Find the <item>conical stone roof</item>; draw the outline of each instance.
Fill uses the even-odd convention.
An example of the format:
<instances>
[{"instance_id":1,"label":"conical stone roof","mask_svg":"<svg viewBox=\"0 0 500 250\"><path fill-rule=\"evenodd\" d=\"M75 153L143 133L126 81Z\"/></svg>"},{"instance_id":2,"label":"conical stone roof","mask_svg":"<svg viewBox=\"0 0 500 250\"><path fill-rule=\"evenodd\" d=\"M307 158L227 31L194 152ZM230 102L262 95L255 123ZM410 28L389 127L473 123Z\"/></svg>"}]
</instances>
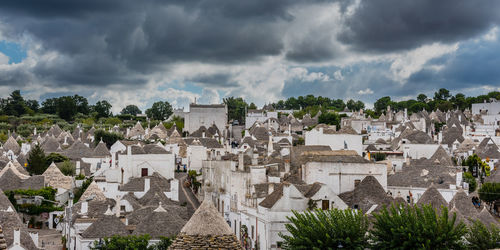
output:
<instances>
[{"instance_id":1,"label":"conical stone roof","mask_svg":"<svg viewBox=\"0 0 500 250\"><path fill-rule=\"evenodd\" d=\"M242 248L235 235L233 234L231 229L222 216L216 209L209 199L205 199L187 223L182 229L180 234L176 238L169 249L242 249Z\"/></svg>"}]
</instances>

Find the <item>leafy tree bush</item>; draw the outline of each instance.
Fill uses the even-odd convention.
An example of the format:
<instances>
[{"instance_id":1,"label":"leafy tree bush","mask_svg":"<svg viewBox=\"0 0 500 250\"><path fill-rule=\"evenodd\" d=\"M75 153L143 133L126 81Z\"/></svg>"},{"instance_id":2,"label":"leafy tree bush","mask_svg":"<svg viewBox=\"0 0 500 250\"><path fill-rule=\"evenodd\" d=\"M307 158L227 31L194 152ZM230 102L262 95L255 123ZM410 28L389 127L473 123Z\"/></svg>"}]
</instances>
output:
<instances>
[{"instance_id":1,"label":"leafy tree bush","mask_svg":"<svg viewBox=\"0 0 500 250\"><path fill-rule=\"evenodd\" d=\"M57 163L66 161L70 160L67 157L57 153L51 153L45 157L46 161L46 166L48 167L52 162Z\"/></svg>"},{"instance_id":2,"label":"leafy tree bush","mask_svg":"<svg viewBox=\"0 0 500 250\"><path fill-rule=\"evenodd\" d=\"M500 231L498 227L494 225L486 226L477 219L470 228L465 237L468 243L468 249L496 249L500 248Z\"/></svg>"},{"instance_id":3,"label":"leafy tree bush","mask_svg":"<svg viewBox=\"0 0 500 250\"><path fill-rule=\"evenodd\" d=\"M52 203L44 201L40 205L32 204L17 204L15 197L15 195L19 195L31 197L37 196L41 196L47 200L55 201L55 197L57 190L51 187L46 187L38 190L26 189L21 189L15 190L5 191L5 194L13 205L16 211L26 213L32 215L37 215L46 212L58 211L62 211L64 208L56 206Z\"/></svg>"},{"instance_id":4,"label":"leafy tree bush","mask_svg":"<svg viewBox=\"0 0 500 250\"><path fill-rule=\"evenodd\" d=\"M317 209L310 211L306 211L302 213L293 210L293 216L289 217L290 223L285 225L287 231L291 235L279 234L284 240L283 244L285 249L336 249L342 247L348 249L365 249L368 245L366 234L368 228L369 222L366 216L355 210L340 210L336 209L330 210L323 210Z\"/></svg>"},{"instance_id":5,"label":"leafy tree bush","mask_svg":"<svg viewBox=\"0 0 500 250\"><path fill-rule=\"evenodd\" d=\"M150 236L146 234L147 235L134 236L136 235L124 236L113 236L109 238L105 237L101 242L95 241L91 249L96 250L131 250L142 249L151 250L154 248L148 247Z\"/></svg>"},{"instance_id":6,"label":"leafy tree bush","mask_svg":"<svg viewBox=\"0 0 500 250\"><path fill-rule=\"evenodd\" d=\"M76 172L76 168L74 164L70 161L64 161L59 167L59 168L64 175L69 176L74 176Z\"/></svg>"},{"instance_id":7,"label":"leafy tree bush","mask_svg":"<svg viewBox=\"0 0 500 250\"><path fill-rule=\"evenodd\" d=\"M137 116L135 115L140 114L143 112L135 105L127 105L126 107L122 109L121 114L124 115L129 114L127 115Z\"/></svg>"},{"instance_id":8,"label":"leafy tree bush","mask_svg":"<svg viewBox=\"0 0 500 250\"><path fill-rule=\"evenodd\" d=\"M148 117L156 120L163 120L168 119L173 112L170 103L166 101L160 101L153 103L153 104L151 108L146 110L146 113Z\"/></svg>"},{"instance_id":9,"label":"leafy tree bush","mask_svg":"<svg viewBox=\"0 0 500 250\"><path fill-rule=\"evenodd\" d=\"M228 115L228 120L237 120L241 123L240 124L244 123L245 119L245 108L249 106L248 105L243 98L239 97L238 98L234 97L223 98L223 103L227 105Z\"/></svg>"},{"instance_id":10,"label":"leafy tree bush","mask_svg":"<svg viewBox=\"0 0 500 250\"><path fill-rule=\"evenodd\" d=\"M74 189L74 200L73 198L74 203L77 203L90 184L92 183L93 179L93 177L90 177L83 182L81 187L77 188Z\"/></svg>"},{"instance_id":11,"label":"leafy tree bush","mask_svg":"<svg viewBox=\"0 0 500 250\"><path fill-rule=\"evenodd\" d=\"M474 192L476 190L477 186L477 182L475 178L473 176L471 172L465 172L463 175L464 181L468 183L469 185L469 192Z\"/></svg>"},{"instance_id":12,"label":"leafy tree bush","mask_svg":"<svg viewBox=\"0 0 500 250\"><path fill-rule=\"evenodd\" d=\"M101 140L106 144L106 145L109 149L117 140L121 140L123 139L123 135L119 133L104 131L106 130L97 129L94 134L95 140L94 142L96 146Z\"/></svg>"},{"instance_id":13,"label":"leafy tree bush","mask_svg":"<svg viewBox=\"0 0 500 250\"><path fill-rule=\"evenodd\" d=\"M479 198L484 201L491 205L494 201L500 200L500 183L484 183L481 187L478 192L479 194Z\"/></svg>"},{"instance_id":14,"label":"leafy tree bush","mask_svg":"<svg viewBox=\"0 0 500 250\"><path fill-rule=\"evenodd\" d=\"M336 113L332 112L324 112L326 113L322 113L318 118L318 123L321 123L331 125L335 125L337 126L337 130L340 126L341 117Z\"/></svg>"},{"instance_id":15,"label":"leafy tree bush","mask_svg":"<svg viewBox=\"0 0 500 250\"><path fill-rule=\"evenodd\" d=\"M389 209L385 207L380 213L374 214L375 219L371 232L372 247L375 249L458 249L463 247L462 237L466 234L466 226L462 222L455 224L456 218L455 213L451 219L445 206L440 216L431 206L425 205L423 206L393 206Z\"/></svg>"},{"instance_id":16,"label":"leafy tree bush","mask_svg":"<svg viewBox=\"0 0 500 250\"><path fill-rule=\"evenodd\" d=\"M30 174L35 175L40 175L44 173L48 166L46 163L45 153L38 143L37 143L31 151L30 152L27 161L28 165L27 170Z\"/></svg>"},{"instance_id":17,"label":"leafy tree bush","mask_svg":"<svg viewBox=\"0 0 500 250\"><path fill-rule=\"evenodd\" d=\"M112 115L111 110L112 106L108 101L104 100L100 101L99 101L94 105L92 107L92 111L96 113L94 113L95 118L100 119L98 118L105 117L109 117Z\"/></svg>"}]
</instances>

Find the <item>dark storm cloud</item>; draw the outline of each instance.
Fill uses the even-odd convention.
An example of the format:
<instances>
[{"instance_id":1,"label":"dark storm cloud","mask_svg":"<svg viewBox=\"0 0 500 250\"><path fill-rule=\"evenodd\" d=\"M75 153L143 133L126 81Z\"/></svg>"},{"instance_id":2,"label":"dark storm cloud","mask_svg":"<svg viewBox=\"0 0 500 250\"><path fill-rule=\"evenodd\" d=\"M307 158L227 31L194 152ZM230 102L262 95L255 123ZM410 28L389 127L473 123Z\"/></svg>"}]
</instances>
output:
<instances>
[{"instance_id":1,"label":"dark storm cloud","mask_svg":"<svg viewBox=\"0 0 500 250\"><path fill-rule=\"evenodd\" d=\"M413 85L426 86L426 85L437 86L453 90L458 89L475 88L487 85L500 86L500 71L497 69L500 64L500 41L488 42L483 42L479 45L477 41L472 40L463 43L461 47L456 54L444 56L428 63L430 65L443 65L443 69L437 71L426 68L412 75L408 81Z\"/></svg>"},{"instance_id":2,"label":"dark storm cloud","mask_svg":"<svg viewBox=\"0 0 500 250\"><path fill-rule=\"evenodd\" d=\"M209 86L216 87L234 87L238 84L231 79L232 78L230 74L219 73L217 74L203 74L194 76L187 79L186 80L198 83L201 83Z\"/></svg>"},{"instance_id":3,"label":"dark storm cloud","mask_svg":"<svg viewBox=\"0 0 500 250\"><path fill-rule=\"evenodd\" d=\"M190 61L223 64L235 64L258 60L263 56L278 55L283 51L283 38L286 31L285 25L294 18L287 12L290 7L305 2L284 0L269 1L265 0L249 1L211 0L185 1L64 1L60 0L38 1L17 1L7 0L1 2L0 19L12 30L33 35L46 51L57 51L63 58L36 66L35 73L41 78L67 84L117 84L136 83L137 75L141 75L164 71L166 65Z\"/></svg>"},{"instance_id":4,"label":"dark storm cloud","mask_svg":"<svg viewBox=\"0 0 500 250\"><path fill-rule=\"evenodd\" d=\"M492 0L477 1L459 0L380 0L376 1L364 0L352 16L348 17L345 23L345 30L339 35L339 39L345 43L353 45L356 49L367 51L391 51L415 48L427 43L438 42L448 43L470 38L486 30L494 23L498 23L500 1Z\"/></svg>"}]
</instances>

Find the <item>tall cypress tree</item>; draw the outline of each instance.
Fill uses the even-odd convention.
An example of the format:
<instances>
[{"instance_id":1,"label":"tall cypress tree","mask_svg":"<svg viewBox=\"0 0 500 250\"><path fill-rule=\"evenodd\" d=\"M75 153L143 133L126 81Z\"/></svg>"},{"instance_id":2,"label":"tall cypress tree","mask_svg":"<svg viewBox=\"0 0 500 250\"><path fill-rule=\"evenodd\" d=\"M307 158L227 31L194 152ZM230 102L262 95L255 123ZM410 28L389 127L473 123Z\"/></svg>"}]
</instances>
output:
<instances>
[{"instance_id":1,"label":"tall cypress tree","mask_svg":"<svg viewBox=\"0 0 500 250\"><path fill-rule=\"evenodd\" d=\"M39 144L36 144L34 148L30 151L29 156L27 160L28 164L27 170L30 174L35 175L39 175L43 174L48 167L46 162L46 158L45 154L43 150L40 146Z\"/></svg>"}]
</instances>

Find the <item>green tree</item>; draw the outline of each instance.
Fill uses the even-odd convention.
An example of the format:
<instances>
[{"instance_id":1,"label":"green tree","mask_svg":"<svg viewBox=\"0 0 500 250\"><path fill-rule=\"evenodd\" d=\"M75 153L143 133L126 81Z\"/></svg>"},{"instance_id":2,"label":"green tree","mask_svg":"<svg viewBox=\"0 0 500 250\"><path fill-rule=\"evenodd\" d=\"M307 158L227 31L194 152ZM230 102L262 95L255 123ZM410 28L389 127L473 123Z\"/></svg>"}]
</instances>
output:
<instances>
[{"instance_id":1,"label":"green tree","mask_svg":"<svg viewBox=\"0 0 500 250\"><path fill-rule=\"evenodd\" d=\"M35 175L40 175L44 173L48 166L47 167L46 161L45 154L43 150L40 146L39 144L36 144L32 150L30 152L27 161L28 165L27 170L30 174Z\"/></svg>"},{"instance_id":2,"label":"green tree","mask_svg":"<svg viewBox=\"0 0 500 250\"><path fill-rule=\"evenodd\" d=\"M242 124L245 120L245 110L247 106L247 104L241 97L237 98L233 97L223 98L223 103L227 105L228 113L228 119L231 120L238 120Z\"/></svg>"},{"instance_id":3,"label":"green tree","mask_svg":"<svg viewBox=\"0 0 500 250\"><path fill-rule=\"evenodd\" d=\"M366 234L368 228L369 222L366 216L361 212L349 209L343 210L334 209L332 210L323 210L318 209L311 211L306 211L302 213L293 210L293 216L287 218L291 222L285 225L289 235L279 234L284 240L283 244L285 249L337 249L342 247L348 249L365 249L368 245Z\"/></svg>"},{"instance_id":4,"label":"green tree","mask_svg":"<svg viewBox=\"0 0 500 250\"><path fill-rule=\"evenodd\" d=\"M56 114L57 112L58 102L58 98L49 98L51 99L46 99L43 103L42 101L42 105L41 109L43 113L50 114Z\"/></svg>"},{"instance_id":5,"label":"green tree","mask_svg":"<svg viewBox=\"0 0 500 250\"><path fill-rule=\"evenodd\" d=\"M257 107L253 102L249 105L248 109L257 109Z\"/></svg>"},{"instance_id":6,"label":"green tree","mask_svg":"<svg viewBox=\"0 0 500 250\"><path fill-rule=\"evenodd\" d=\"M435 92L434 97L435 100L439 100L444 101L449 100L447 99L451 97L449 90L445 89L446 88L442 88Z\"/></svg>"},{"instance_id":7,"label":"green tree","mask_svg":"<svg viewBox=\"0 0 500 250\"><path fill-rule=\"evenodd\" d=\"M84 97L77 95L75 95L72 97L76 105L77 113L79 113L87 115L90 113L90 108L88 104L88 100Z\"/></svg>"},{"instance_id":8,"label":"green tree","mask_svg":"<svg viewBox=\"0 0 500 250\"><path fill-rule=\"evenodd\" d=\"M500 200L500 183L496 182L497 183L484 183L478 191L480 199L486 202L491 206L494 201Z\"/></svg>"},{"instance_id":9,"label":"green tree","mask_svg":"<svg viewBox=\"0 0 500 250\"><path fill-rule=\"evenodd\" d=\"M167 101L158 101L154 103L153 104L151 108L146 110L146 113L148 117L156 120L164 120L168 119L173 112L170 103Z\"/></svg>"},{"instance_id":10,"label":"green tree","mask_svg":"<svg viewBox=\"0 0 500 250\"><path fill-rule=\"evenodd\" d=\"M99 101L92 107L93 111L97 113L96 116L97 120L98 119L102 117L109 117L112 115L111 110L112 106L108 101L104 100L100 101Z\"/></svg>"},{"instance_id":11,"label":"green tree","mask_svg":"<svg viewBox=\"0 0 500 250\"><path fill-rule=\"evenodd\" d=\"M485 249L496 249L500 248L500 231L498 227L494 225L486 226L477 219L470 228L465 237L468 243L468 249L476 249L480 250Z\"/></svg>"},{"instance_id":12,"label":"green tree","mask_svg":"<svg viewBox=\"0 0 500 250\"><path fill-rule=\"evenodd\" d=\"M122 109L121 114L127 114L135 116L138 114L140 114L143 112L135 105L127 105L126 107Z\"/></svg>"},{"instance_id":13,"label":"green tree","mask_svg":"<svg viewBox=\"0 0 500 250\"><path fill-rule=\"evenodd\" d=\"M51 153L45 157L46 166L48 167L52 162L56 163L68 161L70 160L67 157L57 153Z\"/></svg>"},{"instance_id":14,"label":"green tree","mask_svg":"<svg viewBox=\"0 0 500 250\"><path fill-rule=\"evenodd\" d=\"M456 223L456 213L450 218L446 207L443 208L440 216L431 206L426 205L422 206L410 206L406 205L394 207L394 205L389 208L384 207L380 213L374 214L375 219L372 230L370 230L373 249L459 249L463 248L463 243L462 238L467 233L466 226L462 222Z\"/></svg>"},{"instance_id":15,"label":"green tree","mask_svg":"<svg viewBox=\"0 0 500 250\"><path fill-rule=\"evenodd\" d=\"M26 102L26 106L33 111L36 112L39 110L39 104L37 100L27 100Z\"/></svg>"},{"instance_id":16,"label":"green tree","mask_svg":"<svg viewBox=\"0 0 500 250\"><path fill-rule=\"evenodd\" d=\"M20 90L16 90L12 92L7 100L5 111L7 115L20 116L26 113L26 109L27 107L24 99L21 94Z\"/></svg>"},{"instance_id":17,"label":"green tree","mask_svg":"<svg viewBox=\"0 0 500 250\"><path fill-rule=\"evenodd\" d=\"M167 250L169 246L173 243L174 238L165 237L161 237L160 240L161 241L157 243L152 246L152 249L157 250Z\"/></svg>"},{"instance_id":18,"label":"green tree","mask_svg":"<svg viewBox=\"0 0 500 250\"><path fill-rule=\"evenodd\" d=\"M385 111L388 105L389 107L392 103L391 98L388 96L378 99L374 104L374 110L380 114L384 111Z\"/></svg>"},{"instance_id":19,"label":"green tree","mask_svg":"<svg viewBox=\"0 0 500 250\"><path fill-rule=\"evenodd\" d=\"M101 129L99 129L94 132L94 138L95 138L94 142L96 146L101 140L106 144L106 145L109 149L117 140L121 140L123 139L123 135L119 133L111 132L106 131Z\"/></svg>"},{"instance_id":20,"label":"green tree","mask_svg":"<svg viewBox=\"0 0 500 250\"><path fill-rule=\"evenodd\" d=\"M64 161L59 167L59 168L64 175L69 176L74 176L76 172L76 168L74 164L70 161Z\"/></svg>"},{"instance_id":21,"label":"green tree","mask_svg":"<svg viewBox=\"0 0 500 250\"><path fill-rule=\"evenodd\" d=\"M322 113L318 118L318 123L322 124L320 123L331 125L336 125L338 129L339 128L341 119L340 120L340 116L336 113L332 112L325 112L327 113Z\"/></svg>"},{"instance_id":22,"label":"green tree","mask_svg":"<svg viewBox=\"0 0 500 250\"><path fill-rule=\"evenodd\" d=\"M424 103L427 101L427 96L424 94L419 94L417 97L417 101Z\"/></svg>"},{"instance_id":23,"label":"green tree","mask_svg":"<svg viewBox=\"0 0 500 250\"><path fill-rule=\"evenodd\" d=\"M140 249L151 250L154 248L148 247L150 238L150 236L146 234L147 235L142 235L138 236L134 235L126 236L119 236L115 235L111 237L105 237L101 242L95 241L91 249L96 250L136 250Z\"/></svg>"},{"instance_id":24,"label":"green tree","mask_svg":"<svg viewBox=\"0 0 500 250\"><path fill-rule=\"evenodd\" d=\"M77 112L77 106L75 100L70 96L64 96L57 99L56 105L57 113L59 117L67 121L72 121Z\"/></svg>"},{"instance_id":25,"label":"green tree","mask_svg":"<svg viewBox=\"0 0 500 250\"><path fill-rule=\"evenodd\" d=\"M471 172L465 172L463 175L464 182L468 183L469 187L469 192L473 192L475 191L477 187L477 183L476 178L474 178Z\"/></svg>"}]
</instances>

